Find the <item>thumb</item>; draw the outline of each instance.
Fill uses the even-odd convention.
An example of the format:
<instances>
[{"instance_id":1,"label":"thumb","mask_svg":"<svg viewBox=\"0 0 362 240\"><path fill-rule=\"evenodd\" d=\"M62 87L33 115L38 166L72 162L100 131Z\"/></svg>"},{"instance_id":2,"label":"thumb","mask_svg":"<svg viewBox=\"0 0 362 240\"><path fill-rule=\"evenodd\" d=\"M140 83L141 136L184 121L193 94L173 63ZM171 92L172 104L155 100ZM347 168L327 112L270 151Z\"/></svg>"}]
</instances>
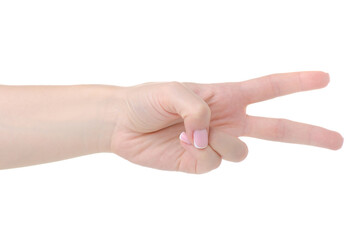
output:
<instances>
[{"instance_id":1,"label":"thumb","mask_svg":"<svg viewBox=\"0 0 362 240\"><path fill-rule=\"evenodd\" d=\"M199 149L205 149L208 145L208 136L211 113L211 111L207 103L199 96L185 86L178 82L171 82L165 84L165 88L159 96L161 104L166 111L180 115L183 119L187 138L195 147Z\"/></svg>"}]
</instances>

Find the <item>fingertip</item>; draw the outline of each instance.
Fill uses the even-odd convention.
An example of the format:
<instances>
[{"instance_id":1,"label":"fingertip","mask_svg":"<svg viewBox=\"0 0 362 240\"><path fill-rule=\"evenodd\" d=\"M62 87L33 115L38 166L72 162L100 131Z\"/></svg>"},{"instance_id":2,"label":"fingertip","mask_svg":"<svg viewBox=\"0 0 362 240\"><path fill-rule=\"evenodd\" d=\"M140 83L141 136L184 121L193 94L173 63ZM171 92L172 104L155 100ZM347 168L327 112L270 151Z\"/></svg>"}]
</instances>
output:
<instances>
[{"instance_id":1,"label":"fingertip","mask_svg":"<svg viewBox=\"0 0 362 240\"><path fill-rule=\"evenodd\" d=\"M330 149L333 150L337 150L341 149L344 143L344 139L342 135L341 134L337 132L333 132L333 136L334 135L331 139L331 145Z\"/></svg>"},{"instance_id":2,"label":"fingertip","mask_svg":"<svg viewBox=\"0 0 362 240\"><path fill-rule=\"evenodd\" d=\"M321 85L322 87L326 87L329 83L331 81L331 77L330 79L329 73L325 72L321 72L323 73L323 76L320 77Z\"/></svg>"},{"instance_id":3,"label":"fingertip","mask_svg":"<svg viewBox=\"0 0 362 240\"><path fill-rule=\"evenodd\" d=\"M194 144L195 148L200 149L205 149L208 145L208 133L206 129L201 129L203 130L195 130L193 136Z\"/></svg>"},{"instance_id":4,"label":"fingertip","mask_svg":"<svg viewBox=\"0 0 362 240\"><path fill-rule=\"evenodd\" d=\"M308 71L306 72L300 72L300 76L301 86L302 90L309 90L322 88L326 87L329 83L330 81L330 77L329 73L320 71Z\"/></svg>"},{"instance_id":5,"label":"fingertip","mask_svg":"<svg viewBox=\"0 0 362 240\"><path fill-rule=\"evenodd\" d=\"M189 144L187 145L191 145L191 143L188 139L185 132L181 132L180 136L179 134L179 139L184 143Z\"/></svg>"},{"instance_id":6,"label":"fingertip","mask_svg":"<svg viewBox=\"0 0 362 240\"><path fill-rule=\"evenodd\" d=\"M324 87L328 85L330 81L330 77L329 73L325 72L324 73L323 71L324 75L322 82L323 87Z\"/></svg>"}]
</instances>

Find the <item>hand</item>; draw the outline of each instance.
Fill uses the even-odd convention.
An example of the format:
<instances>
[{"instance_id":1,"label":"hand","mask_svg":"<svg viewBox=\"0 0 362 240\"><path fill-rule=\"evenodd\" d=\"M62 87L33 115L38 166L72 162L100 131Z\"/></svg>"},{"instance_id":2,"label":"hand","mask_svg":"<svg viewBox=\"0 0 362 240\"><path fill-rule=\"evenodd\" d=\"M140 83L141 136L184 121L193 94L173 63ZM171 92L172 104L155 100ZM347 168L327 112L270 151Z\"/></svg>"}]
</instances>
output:
<instances>
[{"instance_id":1,"label":"hand","mask_svg":"<svg viewBox=\"0 0 362 240\"><path fill-rule=\"evenodd\" d=\"M137 164L154 168L169 170L175 170L192 173L202 173L207 172L218 167L223 159L234 161L239 161L245 158L247 154L247 146L237 137L246 136L276 141L312 145L337 150L343 145L343 138L339 133L319 127L282 119L274 119L246 115L246 107L250 104L297 92L321 88L325 87L329 81L329 74L321 72L297 72L270 75L242 82L207 84L168 82L170 83L149 83L139 85L122 90L122 103L118 114L118 118L111 142L111 151ZM183 131L187 132L180 135Z\"/></svg>"}]
</instances>

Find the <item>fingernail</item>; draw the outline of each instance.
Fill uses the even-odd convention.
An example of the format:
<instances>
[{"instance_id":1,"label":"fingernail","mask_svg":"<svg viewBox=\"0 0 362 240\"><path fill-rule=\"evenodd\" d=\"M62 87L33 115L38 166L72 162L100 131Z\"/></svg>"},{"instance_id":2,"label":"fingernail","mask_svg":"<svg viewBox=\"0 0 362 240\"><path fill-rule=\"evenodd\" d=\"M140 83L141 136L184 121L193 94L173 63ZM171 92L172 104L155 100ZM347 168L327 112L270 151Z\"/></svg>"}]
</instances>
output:
<instances>
[{"instance_id":1,"label":"fingernail","mask_svg":"<svg viewBox=\"0 0 362 240\"><path fill-rule=\"evenodd\" d=\"M199 149L202 149L207 147L208 145L208 134L206 129L202 129L204 130L195 130L193 135L194 139L194 146Z\"/></svg>"},{"instance_id":2,"label":"fingernail","mask_svg":"<svg viewBox=\"0 0 362 240\"><path fill-rule=\"evenodd\" d=\"M191 145L191 143L188 139L185 132L183 132L179 135L179 139L183 142L187 144Z\"/></svg>"},{"instance_id":3,"label":"fingernail","mask_svg":"<svg viewBox=\"0 0 362 240\"><path fill-rule=\"evenodd\" d=\"M326 73L326 77L325 77L327 82L331 81L330 80L330 76L329 73L325 72Z\"/></svg>"}]
</instances>

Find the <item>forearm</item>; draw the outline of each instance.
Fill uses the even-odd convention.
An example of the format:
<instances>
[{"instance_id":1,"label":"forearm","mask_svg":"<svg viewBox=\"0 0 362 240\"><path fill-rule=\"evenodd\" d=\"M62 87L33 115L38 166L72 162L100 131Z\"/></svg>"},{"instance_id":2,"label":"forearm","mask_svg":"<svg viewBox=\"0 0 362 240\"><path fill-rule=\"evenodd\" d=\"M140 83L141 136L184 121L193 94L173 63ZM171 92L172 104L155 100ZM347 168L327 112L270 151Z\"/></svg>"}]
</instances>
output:
<instances>
[{"instance_id":1,"label":"forearm","mask_svg":"<svg viewBox=\"0 0 362 240\"><path fill-rule=\"evenodd\" d=\"M2 169L50 162L98 152L110 152L111 139L116 119L115 99L118 92L118 87L100 85L43 86L0 86L0 168Z\"/></svg>"}]
</instances>

